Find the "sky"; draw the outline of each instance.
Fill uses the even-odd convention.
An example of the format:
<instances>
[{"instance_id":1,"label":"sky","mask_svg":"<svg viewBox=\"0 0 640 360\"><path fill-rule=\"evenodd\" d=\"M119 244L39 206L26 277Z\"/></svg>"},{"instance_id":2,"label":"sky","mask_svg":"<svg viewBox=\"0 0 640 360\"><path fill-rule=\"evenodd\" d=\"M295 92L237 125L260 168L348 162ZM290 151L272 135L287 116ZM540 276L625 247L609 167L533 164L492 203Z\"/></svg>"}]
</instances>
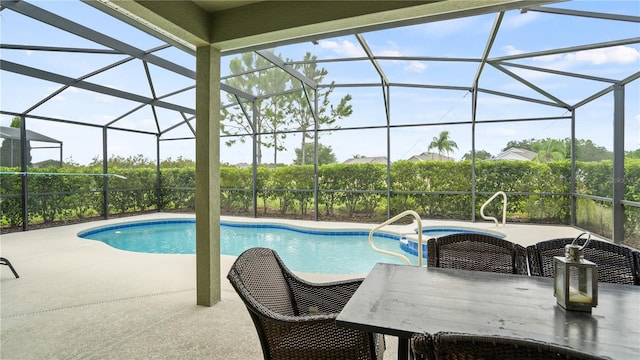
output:
<instances>
[{"instance_id":1,"label":"sky","mask_svg":"<svg viewBox=\"0 0 640 360\"><path fill-rule=\"evenodd\" d=\"M367 127L359 130L322 132L318 142L332 148L339 163L354 156L386 156L388 148L393 162L427 151L432 139L446 129L459 148L449 155L459 160L472 147L472 95L468 91L410 87L406 84L471 87L479 66L476 62L396 60L379 60L380 65L390 82L390 142L387 146L386 114L381 86L337 87L330 96L334 104L347 94L351 95L352 115L336 123L342 128ZM640 70L640 23L615 21L514 10L506 13L488 57L493 58L634 38L636 42L594 50L583 50L510 61L514 63L621 81ZM69 120L57 123L27 117L27 128L63 141L63 160L85 164L102 157L103 125L112 122L119 128L133 128L149 132L156 131L153 110L148 106L119 119L137 107L133 102L75 88L66 89L39 106L40 101L60 89L60 85L0 70L0 110L21 113L31 109L30 115ZM364 33L363 37L376 56L419 56L455 58L480 58L497 15L488 14L473 17ZM556 138L563 139L571 136L570 112L564 108L547 106L482 92L478 98L475 148L496 155L512 140ZM135 60L85 79L100 85L149 97L153 91L160 96L194 85L193 80L149 64L148 70L154 86L150 88L142 61ZM81 77L125 58L120 55L5 49L0 50L0 59L75 78ZM79 1L35 1L30 3L144 50L161 46L162 42ZM57 46L71 48L106 49L99 45L5 9L0 14L0 41L5 45ZM612 85L608 82L581 79L512 67L506 68L564 103L574 105ZM589 140L610 150L613 146L613 94L609 93L576 109L576 138ZM356 36L350 35L279 47L272 50L283 58L300 60L307 51L321 59L365 56ZM150 159L156 158L156 138L147 134L110 130L107 134L108 156L130 157L140 154ZM320 63L328 72L324 83L349 84L380 84L380 77L368 61ZM479 84L480 88L547 101L552 101L493 66L485 65ZM625 86L625 150L640 149L640 79ZM180 140L194 135L184 124L162 135L160 158L195 158L193 140ZM640 16L640 3L636 1L571 1L552 5L557 8ZM231 164L251 162L250 145L238 142L229 148L222 139L221 160ZM302 141L299 134L289 134L283 144L286 149L277 153L277 163L291 164ZM195 69L195 58L174 47L153 53L189 69ZM160 129L166 129L184 121L178 112L156 108ZM165 99L190 108L195 108L195 91L189 90ZM32 162L59 158L58 149L33 149ZM223 56L221 70L223 76L230 74L229 61L237 55ZM274 162L274 150L264 148L262 163ZM550 120L497 123L493 120L534 119L554 118ZM12 116L0 114L0 125L9 126ZM75 125L70 122L85 122L97 125L90 127ZM229 103L224 92L221 102ZM36 143L31 146L47 146L51 144Z\"/></svg>"}]
</instances>

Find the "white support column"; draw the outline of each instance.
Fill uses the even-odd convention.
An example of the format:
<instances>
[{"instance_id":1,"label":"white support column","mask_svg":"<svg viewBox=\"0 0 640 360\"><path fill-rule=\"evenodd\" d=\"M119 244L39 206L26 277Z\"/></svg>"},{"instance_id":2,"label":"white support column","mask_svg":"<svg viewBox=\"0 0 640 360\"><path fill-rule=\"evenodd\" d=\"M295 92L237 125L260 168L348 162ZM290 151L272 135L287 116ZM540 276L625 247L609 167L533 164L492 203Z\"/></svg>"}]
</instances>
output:
<instances>
[{"instance_id":1,"label":"white support column","mask_svg":"<svg viewBox=\"0 0 640 360\"><path fill-rule=\"evenodd\" d=\"M195 205L196 211L196 271L197 305L211 306L221 300L220 239L220 163L219 159L220 129L220 50L210 46L197 47L196 54L196 199Z\"/></svg>"}]
</instances>

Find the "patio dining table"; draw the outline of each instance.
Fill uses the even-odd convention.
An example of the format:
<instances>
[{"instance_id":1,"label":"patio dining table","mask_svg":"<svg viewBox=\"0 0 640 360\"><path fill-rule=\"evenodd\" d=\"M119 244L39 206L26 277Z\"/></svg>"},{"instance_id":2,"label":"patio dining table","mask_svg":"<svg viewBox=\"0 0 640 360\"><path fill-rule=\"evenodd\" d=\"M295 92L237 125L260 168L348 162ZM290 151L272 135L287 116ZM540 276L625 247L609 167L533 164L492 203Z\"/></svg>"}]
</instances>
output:
<instances>
[{"instance_id":1,"label":"patio dining table","mask_svg":"<svg viewBox=\"0 0 640 360\"><path fill-rule=\"evenodd\" d=\"M452 269L434 268L378 263L374 267L337 317L337 326L375 332L398 337L398 359L410 359L409 339L415 333L426 333L433 334L441 331L516 337L541 341L566 346L596 355L602 355L621 360L628 359L637 359L640 352L640 286L599 283L598 306L592 309L592 313L567 311L557 305L553 292L553 279L549 278Z\"/></svg>"}]
</instances>

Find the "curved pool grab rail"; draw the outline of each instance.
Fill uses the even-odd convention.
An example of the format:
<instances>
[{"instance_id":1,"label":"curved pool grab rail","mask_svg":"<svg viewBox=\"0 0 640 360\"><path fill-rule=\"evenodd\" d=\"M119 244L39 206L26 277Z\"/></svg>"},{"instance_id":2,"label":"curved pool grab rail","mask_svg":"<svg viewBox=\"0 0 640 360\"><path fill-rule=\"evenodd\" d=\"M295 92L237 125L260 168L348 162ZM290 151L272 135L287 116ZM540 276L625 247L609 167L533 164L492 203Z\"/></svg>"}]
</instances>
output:
<instances>
[{"instance_id":1,"label":"curved pool grab rail","mask_svg":"<svg viewBox=\"0 0 640 360\"><path fill-rule=\"evenodd\" d=\"M480 213L481 217L486 220L492 220L496 223L496 227L499 227L499 223L497 219L495 217L489 216L485 216L484 211L485 207L499 195L503 195L503 211L502 222L503 228L506 224L506 217L507 201L507 197L506 193L502 191L498 191L493 195L481 206Z\"/></svg>"},{"instance_id":2,"label":"curved pool grab rail","mask_svg":"<svg viewBox=\"0 0 640 360\"><path fill-rule=\"evenodd\" d=\"M373 235L375 231L404 217L408 215L412 215L416 220L418 227L418 266L423 266L422 250L422 222L418 213L412 210L407 210L403 212L374 227L369 233L369 243L372 248L376 251L385 254L401 258L409 265L412 265L410 260L405 256L401 254L377 248L373 241Z\"/></svg>"}]
</instances>

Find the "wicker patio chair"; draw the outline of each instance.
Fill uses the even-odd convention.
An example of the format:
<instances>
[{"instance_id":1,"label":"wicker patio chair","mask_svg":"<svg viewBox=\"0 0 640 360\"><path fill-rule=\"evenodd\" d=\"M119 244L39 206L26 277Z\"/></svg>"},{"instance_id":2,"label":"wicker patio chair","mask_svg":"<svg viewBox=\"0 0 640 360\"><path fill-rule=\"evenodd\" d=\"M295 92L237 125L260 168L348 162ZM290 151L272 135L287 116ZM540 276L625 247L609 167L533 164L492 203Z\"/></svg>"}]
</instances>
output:
<instances>
[{"instance_id":1,"label":"wicker patio chair","mask_svg":"<svg viewBox=\"0 0 640 360\"><path fill-rule=\"evenodd\" d=\"M419 333L413 335L410 340L410 345L414 360L435 360L434 345L434 339L432 335L427 333Z\"/></svg>"},{"instance_id":2,"label":"wicker patio chair","mask_svg":"<svg viewBox=\"0 0 640 360\"><path fill-rule=\"evenodd\" d=\"M526 252L525 248L507 240L489 235L473 233L458 233L427 240L427 266L492 272L528 275Z\"/></svg>"},{"instance_id":3,"label":"wicker patio chair","mask_svg":"<svg viewBox=\"0 0 640 360\"><path fill-rule=\"evenodd\" d=\"M9 260L3 257L0 257L0 265L5 265L9 267L15 277L15 278L19 278L19 276L17 272Z\"/></svg>"},{"instance_id":4,"label":"wicker patio chair","mask_svg":"<svg viewBox=\"0 0 640 360\"><path fill-rule=\"evenodd\" d=\"M636 275L636 279L640 284L640 250L635 250L633 251L634 259L634 263Z\"/></svg>"},{"instance_id":5,"label":"wicker patio chair","mask_svg":"<svg viewBox=\"0 0 640 360\"><path fill-rule=\"evenodd\" d=\"M606 359L610 358L592 355L567 347L542 342L530 339L524 339L491 335L478 335L441 332L432 336L428 334L415 334L410 341L415 360L512 360L516 359L539 360L555 360L564 359L587 360Z\"/></svg>"},{"instance_id":6,"label":"wicker patio chair","mask_svg":"<svg viewBox=\"0 0 640 360\"><path fill-rule=\"evenodd\" d=\"M227 277L245 304L255 325L266 360L293 359L382 359L385 345L383 336L362 331L337 327L334 322L338 314L361 283L362 279L349 280L318 284L305 281L290 272L275 251L265 248L251 248L242 253L231 267Z\"/></svg>"},{"instance_id":7,"label":"wicker patio chair","mask_svg":"<svg viewBox=\"0 0 640 360\"><path fill-rule=\"evenodd\" d=\"M633 285L640 285L640 276L638 267L640 260L634 259L634 249L621 245L599 240L591 239L584 250L584 258L597 264L598 268L598 282L604 282ZM558 238L539 242L534 245L527 247L527 254L531 275L533 276L554 277L553 260L554 256L564 256L564 252L565 246L573 242L575 238ZM579 239L581 245L584 243L584 239Z\"/></svg>"}]
</instances>

